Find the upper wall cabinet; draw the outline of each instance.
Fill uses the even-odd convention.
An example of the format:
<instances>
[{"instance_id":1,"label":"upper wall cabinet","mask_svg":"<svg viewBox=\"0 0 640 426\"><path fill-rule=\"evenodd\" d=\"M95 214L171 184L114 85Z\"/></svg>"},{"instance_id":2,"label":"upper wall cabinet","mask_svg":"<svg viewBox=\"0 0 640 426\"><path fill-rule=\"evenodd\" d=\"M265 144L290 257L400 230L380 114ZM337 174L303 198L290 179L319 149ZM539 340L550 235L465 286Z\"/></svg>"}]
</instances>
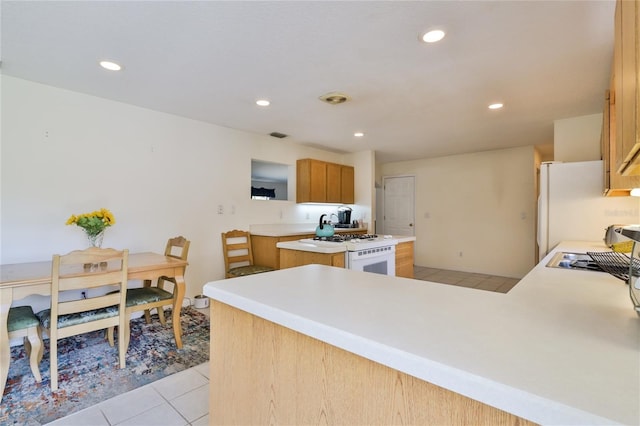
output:
<instances>
[{"instance_id":1,"label":"upper wall cabinet","mask_svg":"<svg viewBox=\"0 0 640 426\"><path fill-rule=\"evenodd\" d=\"M640 176L624 176L618 173L616 169L618 165L622 163L622 157L615 143L616 139L616 109L612 78L611 90L606 91L603 113L603 118L601 139L602 149L602 155L604 167L604 195L609 196L629 196L632 189L640 187Z\"/></svg>"},{"instance_id":2,"label":"upper wall cabinet","mask_svg":"<svg viewBox=\"0 0 640 426\"><path fill-rule=\"evenodd\" d=\"M638 126L640 122L640 89L637 78L640 74L640 44L638 40L640 5L640 0L618 0L616 4L615 21L614 63L613 71L614 85L613 95L615 100L616 109L615 116L615 130L616 136L615 143L620 152L621 162L616 170L623 175L640 175L640 135Z\"/></svg>"},{"instance_id":3,"label":"upper wall cabinet","mask_svg":"<svg viewBox=\"0 0 640 426\"><path fill-rule=\"evenodd\" d=\"M304 203L308 202L342 204L354 204L354 167L332 163L311 159L302 159L297 161L296 173L297 179L297 195L296 199L297 203Z\"/></svg>"}]
</instances>

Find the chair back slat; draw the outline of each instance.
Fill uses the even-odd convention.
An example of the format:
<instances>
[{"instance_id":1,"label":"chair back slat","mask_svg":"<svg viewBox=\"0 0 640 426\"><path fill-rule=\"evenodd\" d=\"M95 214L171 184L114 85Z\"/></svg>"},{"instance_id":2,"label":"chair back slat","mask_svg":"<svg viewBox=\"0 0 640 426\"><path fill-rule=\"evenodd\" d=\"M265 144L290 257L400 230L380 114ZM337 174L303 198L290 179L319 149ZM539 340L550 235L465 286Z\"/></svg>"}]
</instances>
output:
<instances>
[{"instance_id":1,"label":"chair back slat","mask_svg":"<svg viewBox=\"0 0 640 426\"><path fill-rule=\"evenodd\" d=\"M178 236L168 240L165 250L165 256L167 256L183 260L187 260L190 244L189 240L182 236Z\"/></svg>"},{"instance_id":2,"label":"chair back slat","mask_svg":"<svg viewBox=\"0 0 640 426\"><path fill-rule=\"evenodd\" d=\"M233 230L221 234L225 267L225 271L228 272L231 268L239 266L253 265L254 262L251 244L251 236L249 232L240 230Z\"/></svg>"},{"instance_id":3,"label":"chair back slat","mask_svg":"<svg viewBox=\"0 0 640 426\"><path fill-rule=\"evenodd\" d=\"M84 299L75 300L64 302L60 302L58 305L58 315L65 315L67 314L84 312L107 307L118 305L120 300L120 293L116 292L100 296Z\"/></svg>"},{"instance_id":4,"label":"chair back slat","mask_svg":"<svg viewBox=\"0 0 640 426\"><path fill-rule=\"evenodd\" d=\"M80 265L93 263L108 262L114 260L118 260L123 259L122 252L111 248L90 247L90 248L83 250L76 250L60 257L60 265L67 265L72 264Z\"/></svg>"},{"instance_id":5,"label":"chair back slat","mask_svg":"<svg viewBox=\"0 0 640 426\"><path fill-rule=\"evenodd\" d=\"M59 278L59 291L88 289L110 285L117 285L121 283L122 279L122 273L120 269L108 272L95 272L79 274Z\"/></svg>"}]
</instances>

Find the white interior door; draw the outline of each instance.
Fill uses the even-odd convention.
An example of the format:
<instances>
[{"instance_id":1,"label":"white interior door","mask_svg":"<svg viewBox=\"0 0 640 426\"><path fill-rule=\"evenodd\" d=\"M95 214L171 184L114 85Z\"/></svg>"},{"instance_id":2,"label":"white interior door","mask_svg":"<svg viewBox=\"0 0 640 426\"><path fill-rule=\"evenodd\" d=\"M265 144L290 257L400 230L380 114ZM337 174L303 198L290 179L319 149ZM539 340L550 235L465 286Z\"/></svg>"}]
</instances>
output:
<instances>
[{"instance_id":1,"label":"white interior door","mask_svg":"<svg viewBox=\"0 0 640 426\"><path fill-rule=\"evenodd\" d=\"M384 234L411 236L415 235L415 176L400 176L398 177L383 177L384 199L384 213L383 211Z\"/></svg>"}]
</instances>

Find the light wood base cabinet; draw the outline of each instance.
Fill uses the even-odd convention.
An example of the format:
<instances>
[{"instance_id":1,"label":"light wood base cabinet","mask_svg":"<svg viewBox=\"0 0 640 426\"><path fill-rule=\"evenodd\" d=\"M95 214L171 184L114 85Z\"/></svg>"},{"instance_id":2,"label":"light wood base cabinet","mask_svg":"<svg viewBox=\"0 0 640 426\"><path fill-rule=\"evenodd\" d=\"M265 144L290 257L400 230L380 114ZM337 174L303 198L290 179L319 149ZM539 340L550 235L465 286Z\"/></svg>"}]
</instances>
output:
<instances>
[{"instance_id":1,"label":"light wood base cabinet","mask_svg":"<svg viewBox=\"0 0 640 426\"><path fill-rule=\"evenodd\" d=\"M280 269L284 269L294 267L312 264L320 264L324 265L345 268L345 252L328 254L286 249L280 249Z\"/></svg>"},{"instance_id":2,"label":"light wood base cabinet","mask_svg":"<svg viewBox=\"0 0 640 426\"><path fill-rule=\"evenodd\" d=\"M299 235L277 236L272 236L252 235L252 249L255 264L271 267L275 269L281 269L281 263L280 256L281 258L280 249L276 247L278 242L293 241L308 238L313 238L316 234L297 234ZM348 233L355 234L365 234L367 230L349 230ZM314 264L319 262L310 262ZM329 263L321 263L325 265Z\"/></svg>"},{"instance_id":3,"label":"light wood base cabinet","mask_svg":"<svg viewBox=\"0 0 640 426\"><path fill-rule=\"evenodd\" d=\"M399 243L396 247L395 259L396 265L396 276L401 277L410 278L414 278L414 244L413 240L408 242L403 242Z\"/></svg>"},{"instance_id":4,"label":"light wood base cabinet","mask_svg":"<svg viewBox=\"0 0 640 426\"><path fill-rule=\"evenodd\" d=\"M252 235L252 250L255 264L271 267L278 270L280 267L280 249L275 245L279 242L288 241L293 241L305 238L313 238L313 234L301 235L278 237Z\"/></svg>"},{"instance_id":5,"label":"light wood base cabinet","mask_svg":"<svg viewBox=\"0 0 640 426\"><path fill-rule=\"evenodd\" d=\"M397 424L430 425L534 425L529 421L408 375L216 301L210 306L211 320L209 425L385 425Z\"/></svg>"}]
</instances>

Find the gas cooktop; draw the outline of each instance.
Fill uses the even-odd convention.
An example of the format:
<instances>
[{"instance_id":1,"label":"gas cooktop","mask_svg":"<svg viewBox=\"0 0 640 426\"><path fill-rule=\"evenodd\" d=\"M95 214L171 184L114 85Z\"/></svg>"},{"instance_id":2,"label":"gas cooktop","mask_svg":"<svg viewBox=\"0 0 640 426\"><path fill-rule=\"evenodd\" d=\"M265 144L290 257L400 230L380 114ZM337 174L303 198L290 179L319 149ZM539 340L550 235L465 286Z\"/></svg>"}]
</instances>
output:
<instances>
[{"instance_id":1,"label":"gas cooktop","mask_svg":"<svg viewBox=\"0 0 640 426\"><path fill-rule=\"evenodd\" d=\"M343 233L339 234L335 234L329 237L322 237L316 236L312 239L318 241L339 242L344 242L354 240L354 239L359 240L373 240L378 238L378 234L346 234Z\"/></svg>"}]
</instances>

